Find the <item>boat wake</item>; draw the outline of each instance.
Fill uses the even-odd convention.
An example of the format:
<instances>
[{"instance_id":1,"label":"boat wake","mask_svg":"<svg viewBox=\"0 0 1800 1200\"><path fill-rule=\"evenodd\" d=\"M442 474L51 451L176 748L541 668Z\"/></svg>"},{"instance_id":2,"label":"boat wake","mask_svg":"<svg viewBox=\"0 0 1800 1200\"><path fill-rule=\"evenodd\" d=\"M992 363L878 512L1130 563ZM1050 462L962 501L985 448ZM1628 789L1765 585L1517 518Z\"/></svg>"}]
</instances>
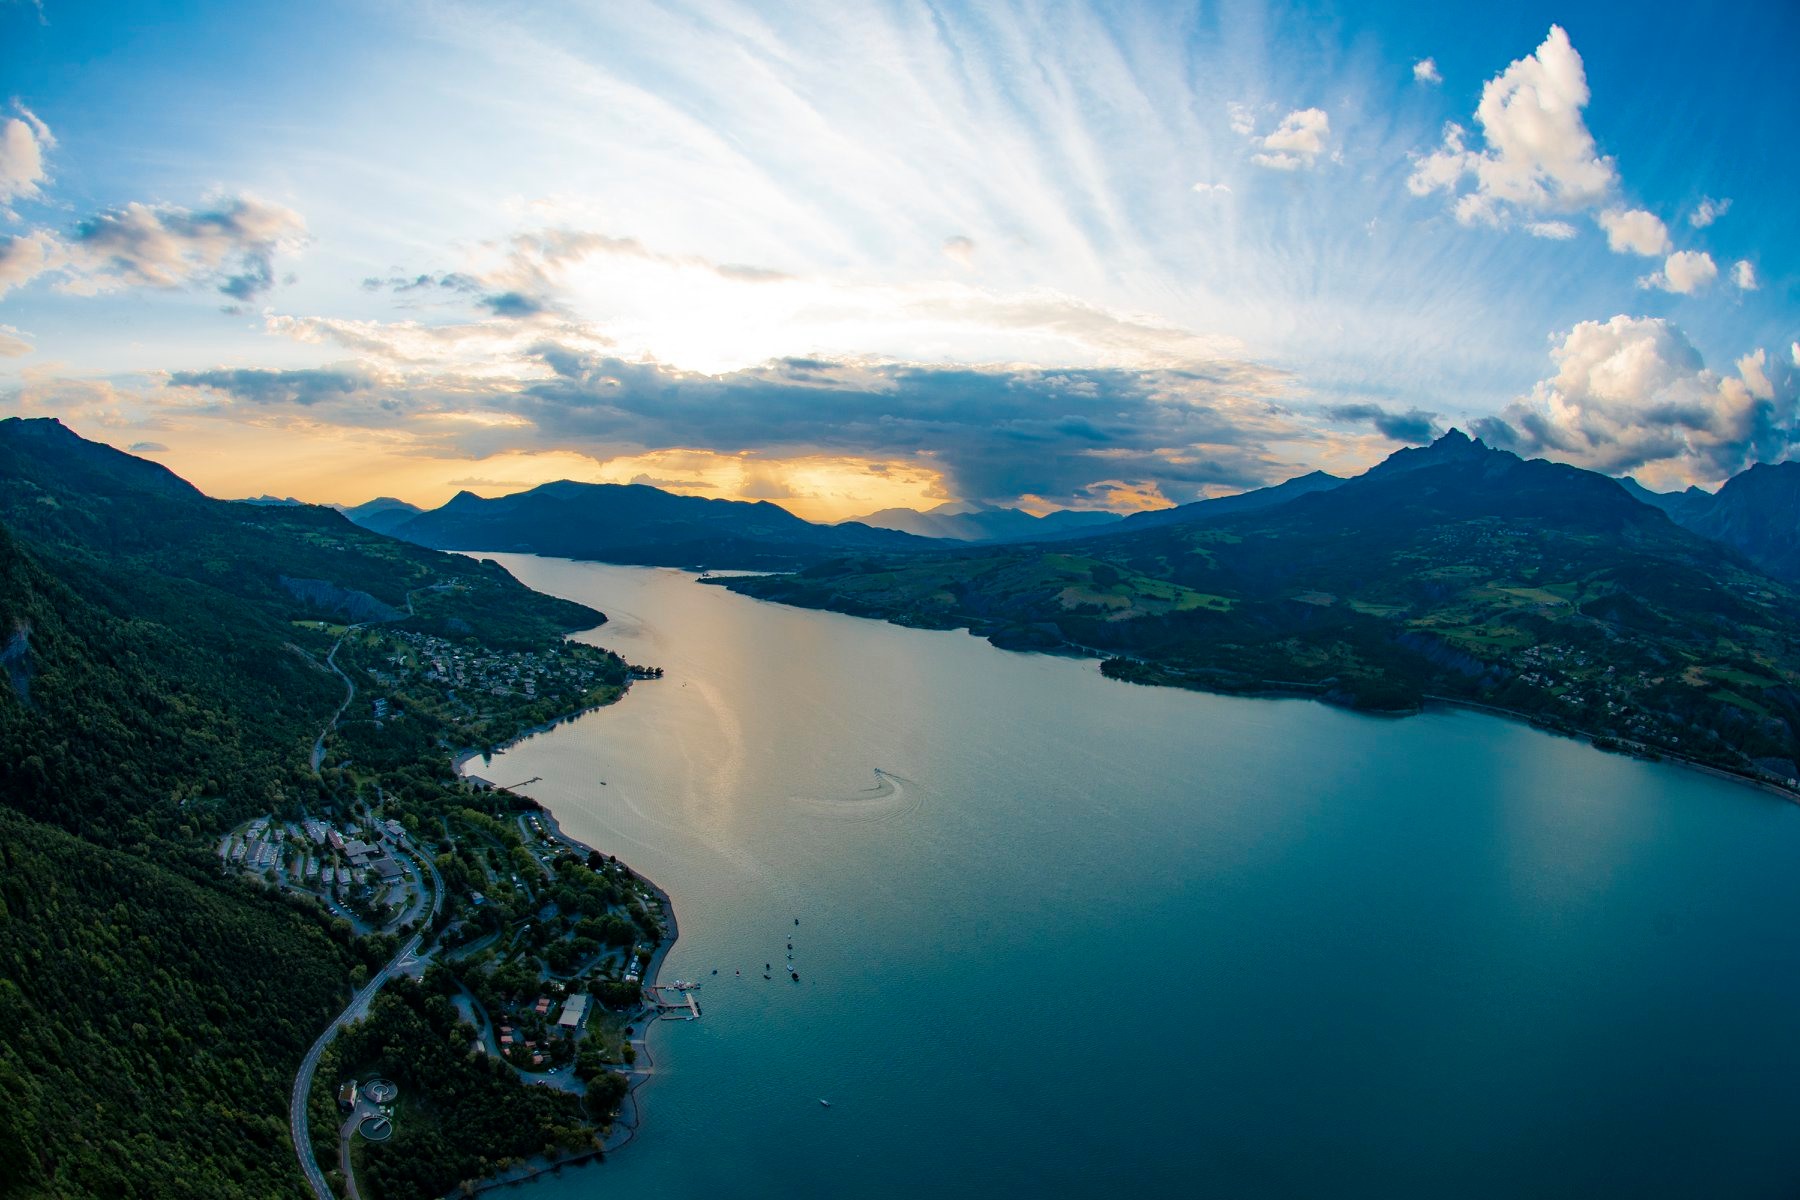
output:
<instances>
[{"instance_id":1,"label":"boat wake","mask_svg":"<svg viewBox=\"0 0 1800 1200\"><path fill-rule=\"evenodd\" d=\"M830 819L885 823L900 819L918 808L923 798L921 789L910 780L879 768L874 768L874 785L849 794L830 797L796 797L796 801L810 810Z\"/></svg>"}]
</instances>

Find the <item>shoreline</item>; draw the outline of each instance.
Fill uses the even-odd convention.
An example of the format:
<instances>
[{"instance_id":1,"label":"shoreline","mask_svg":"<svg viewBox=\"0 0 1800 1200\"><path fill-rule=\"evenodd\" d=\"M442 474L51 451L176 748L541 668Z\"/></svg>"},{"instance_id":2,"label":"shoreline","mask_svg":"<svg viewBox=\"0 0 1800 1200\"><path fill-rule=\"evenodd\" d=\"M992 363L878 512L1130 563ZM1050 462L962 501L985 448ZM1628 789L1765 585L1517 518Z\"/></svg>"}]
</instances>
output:
<instances>
[{"instance_id":1,"label":"shoreline","mask_svg":"<svg viewBox=\"0 0 1800 1200\"><path fill-rule=\"evenodd\" d=\"M1428 711L1432 706L1464 709L1520 723L1543 732L1580 740L1601 753L1616 753L1646 762L1676 766L1773 794L1800 805L1800 789L1703 762L1675 751L1650 746L1613 735L1553 724L1523 711L1431 693L1422 694L1419 707L1393 710L1351 708L1326 699L1322 688L1282 681L1269 681L1269 686L1241 690L1206 686L1198 681L1170 681L1126 679L1108 676L1115 682L1148 687L1165 687L1230 698L1305 700L1371 717L1399 719ZM962 632L1003 651L1102 662L1120 655L1070 641L1051 646L1005 646L967 621L944 625L917 624L895 618L766 597L738 591L722 581L699 579L750 600L810 611L828 612L929 632ZM1616 747L1601 746L1600 740L1612 741Z\"/></svg>"},{"instance_id":2,"label":"shoreline","mask_svg":"<svg viewBox=\"0 0 1800 1200\"><path fill-rule=\"evenodd\" d=\"M579 1151L494 1177L475 1187L480 1192L531 1182L542 1175L599 1160L631 1143L643 1121L643 1106L639 1094L654 1076L654 1062L648 1042L650 1029L660 1021L660 1014L651 1004L641 1001L638 1008L626 1016L627 1027L639 1031L625 1040L636 1048L637 1060L620 1070L629 1083L626 1096L609 1130L600 1134L598 1149ZM648 994L658 981L662 965L680 937L674 901L668 891L645 874L612 855L649 889L661 906L665 928L641 977L642 994ZM615 699L568 713L527 729L491 748L471 747L455 753L451 769L460 779L469 780L465 767L475 760L489 758L537 735L624 700L635 680L631 680ZM585 856L602 852L564 832L553 810L526 793L489 784L493 788L530 800L544 829L544 838Z\"/></svg>"}]
</instances>

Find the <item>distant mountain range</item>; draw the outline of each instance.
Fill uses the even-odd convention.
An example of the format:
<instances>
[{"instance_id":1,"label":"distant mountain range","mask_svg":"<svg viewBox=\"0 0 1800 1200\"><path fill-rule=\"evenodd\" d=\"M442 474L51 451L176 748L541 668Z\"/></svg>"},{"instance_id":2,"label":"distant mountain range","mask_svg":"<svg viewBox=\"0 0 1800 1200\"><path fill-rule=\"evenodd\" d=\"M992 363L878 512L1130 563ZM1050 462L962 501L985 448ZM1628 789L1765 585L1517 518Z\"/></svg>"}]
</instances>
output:
<instances>
[{"instance_id":1,"label":"distant mountain range","mask_svg":"<svg viewBox=\"0 0 1800 1200\"><path fill-rule=\"evenodd\" d=\"M1679 754L1735 771L1786 780L1800 773L1800 598L1729 545L1684 528L1617 480L1569 466L1519 458L1453 431L1429 446L1402 450L1355 479L1308 476L1282 486L1133 519L1102 534L1045 545L978 546L903 556L858 554L796 574L721 581L747 595L931 627L967 627L1009 648L1098 652L1119 678L1227 691L1297 690L1363 709L1408 710L1434 694L1512 709L1552 727L1585 731L1653 753ZM1760 468L1734 481L1706 511L1715 532L1748 544L1797 527L1780 483L1795 472Z\"/></svg>"},{"instance_id":2,"label":"distant mountain range","mask_svg":"<svg viewBox=\"0 0 1800 1200\"><path fill-rule=\"evenodd\" d=\"M1059 510L1040 516L1015 508L946 504L923 512L905 508L888 508L856 519L861 524L909 533L921 537L971 542L1001 542L1049 540L1082 535L1121 523L1123 514L1086 510Z\"/></svg>"},{"instance_id":3,"label":"distant mountain range","mask_svg":"<svg viewBox=\"0 0 1800 1200\"><path fill-rule=\"evenodd\" d=\"M404 501L389 497L380 497L359 505L346 507L336 506L351 522L379 533L391 534L400 526L425 510Z\"/></svg>"},{"instance_id":4,"label":"distant mountain range","mask_svg":"<svg viewBox=\"0 0 1800 1200\"><path fill-rule=\"evenodd\" d=\"M1693 487L1679 493L1654 493L1631 480L1621 481L1634 496L1665 511L1677 523L1704 536L1733 547L1770 574L1789 580L1800 580L1800 463L1788 462L1777 464L1757 464L1727 481L1715 494Z\"/></svg>"},{"instance_id":5,"label":"distant mountain range","mask_svg":"<svg viewBox=\"0 0 1800 1200\"><path fill-rule=\"evenodd\" d=\"M346 512L352 521L434 549L528 552L559 557L646 565L759 570L787 570L853 551L905 552L929 548L933 543L909 534L855 523L824 525L807 522L775 504L679 496L646 485L616 485L559 481L491 500L463 491L439 508L403 516L398 502L375 501Z\"/></svg>"},{"instance_id":6,"label":"distant mountain range","mask_svg":"<svg viewBox=\"0 0 1800 1200\"><path fill-rule=\"evenodd\" d=\"M438 509L426 510L386 496L355 506L332 506L363 528L437 549L514 551L629 564L780 571L801 568L854 552L933 553L952 543L983 545L1049 543L1127 535L1164 527L1209 525L1343 487L1349 480L1316 470L1269 487L1132 515L1063 509L1040 517L1016 508L947 504L927 511L890 507L834 526L809 522L772 503L678 496L650 486L555 482L503 497L487 499L463 491ZM1727 482L1715 495L1694 487L1678 493L1657 493L1628 478L1612 481L1634 501L1663 512L1679 526L1733 548L1774 577L1800 582L1800 463L1755 466ZM1411 447L1396 452L1358 479L1389 479L1427 468L1485 463L1491 449L1455 431L1428 447ZM300 502L264 496L241 503L292 507Z\"/></svg>"}]
</instances>

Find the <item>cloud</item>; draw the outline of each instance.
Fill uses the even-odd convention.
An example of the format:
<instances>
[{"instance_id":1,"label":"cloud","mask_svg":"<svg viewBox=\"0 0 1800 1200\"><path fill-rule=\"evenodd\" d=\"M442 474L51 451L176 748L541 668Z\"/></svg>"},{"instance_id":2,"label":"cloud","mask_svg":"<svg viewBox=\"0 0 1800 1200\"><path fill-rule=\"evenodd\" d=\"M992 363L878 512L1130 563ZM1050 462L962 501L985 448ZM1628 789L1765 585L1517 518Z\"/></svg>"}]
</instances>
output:
<instances>
[{"instance_id":1,"label":"cloud","mask_svg":"<svg viewBox=\"0 0 1800 1200\"><path fill-rule=\"evenodd\" d=\"M1407 187L1421 197L1441 190L1454 197L1453 212L1461 223L1506 226L1517 213L1572 212L1601 202L1616 185L1613 161L1600 155L1581 115L1590 98L1583 63L1564 30L1555 25L1532 56L1518 60L1485 84L1474 118L1484 140L1481 149L1470 149L1467 129L1455 123L1447 124L1439 150L1416 158ZM1462 190L1466 179L1474 181L1471 190Z\"/></svg>"},{"instance_id":2,"label":"cloud","mask_svg":"<svg viewBox=\"0 0 1800 1200\"><path fill-rule=\"evenodd\" d=\"M1532 222L1526 225L1527 232L1536 237L1552 240L1568 240L1577 236L1577 229L1567 222L1553 220Z\"/></svg>"},{"instance_id":3,"label":"cloud","mask_svg":"<svg viewBox=\"0 0 1800 1200\"><path fill-rule=\"evenodd\" d=\"M1442 83L1442 77L1433 58L1427 57L1415 63L1412 69L1413 79L1419 83L1436 85Z\"/></svg>"},{"instance_id":4,"label":"cloud","mask_svg":"<svg viewBox=\"0 0 1800 1200\"><path fill-rule=\"evenodd\" d=\"M305 221L290 209L242 195L200 211L173 206L133 203L82 220L65 242L70 274L65 289L83 295L137 286L170 289L211 282L221 293L238 300L251 300L273 287L273 258L279 248L297 243L305 234Z\"/></svg>"},{"instance_id":5,"label":"cloud","mask_svg":"<svg viewBox=\"0 0 1800 1200\"><path fill-rule=\"evenodd\" d=\"M22 106L15 106L18 115L0 122L0 214L5 214L5 204L18 199L37 199L41 194L40 185L49 180L45 164L45 152L55 147L56 141L49 128L30 111Z\"/></svg>"},{"instance_id":6,"label":"cloud","mask_svg":"<svg viewBox=\"0 0 1800 1200\"><path fill-rule=\"evenodd\" d=\"M1288 171L1311 167L1324 149L1330 134L1329 115L1317 107L1290 112L1272 133L1260 140L1265 152L1254 155L1251 161L1266 168Z\"/></svg>"},{"instance_id":7,"label":"cloud","mask_svg":"<svg viewBox=\"0 0 1800 1200\"><path fill-rule=\"evenodd\" d=\"M61 246L52 235L38 231L20 236L0 236L0 296L61 265L66 256Z\"/></svg>"},{"instance_id":8,"label":"cloud","mask_svg":"<svg viewBox=\"0 0 1800 1200\"><path fill-rule=\"evenodd\" d=\"M507 291L484 296L478 302L496 316L521 318L537 316L553 310L551 303L547 300L520 291Z\"/></svg>"},{"instance_id":9,"label":"cloud","mask_svg":"<svg viewBox=\"0 0 1800 1200\"><path fill-rule=\"evenodd\" d=\"M954 235L944 239L941 247L944 254L964 268L972 268L976 244L971 238L961 235Z\"/></svg>"},{"instance_id":10,"label":"cloud","mask_svg":"<svg viewBox=\"0 0 1800 1200\"><path fill-rule=\"evenodd\" d=\"M1730 198L1715 200L1710 197L1704 197L1688 217L1689 224L1696 229L1708 227L1730 210L1732 203Z\"/></svg>"},{"instance_id":11,"label":"cloud","mask_svg":"<svg viewBox=\"0 0 1800 1200\"><path fill-rule=\"evenodd\" d=\"M565 312L557 297L566 274L591 258L606 256L633 259L668 267L701 272L736 283L763 284L787 282L793 276L766 266L719 262L697 255L671 254L652 249L638 238L573 228L543 228L514 234L504 245L502 261L492 269L474 276L487 291L477 302L497 317L532 318ZM955 258L954 237L945 242L945 251ZM462 279L467 276L453 275L438 278ZM964 237L971 253L975 244Z\"/></svg>"},{"instance_id":12,"label":"cloud","mask_svg":"<svg viewBox=\"0 0 1800 1200\"><path fill-rule=\"evenodd\" d=\"M31 353L36 349L27 335L13 326L0 324L0 358L21 357Z\"/></svg>"},{"instance_id":13,"label":"cloud","mask_svg":"<svg viewBox=\"0 0 1800 1200\"><path fill-rule=\"evenodd\" d=\"M135 454L156 453L167 452L170 448L163 443L152 441L139 441L128 445L128 452Z\"/></svg>"},{"instance_id":14,"label":"cloud","mask_svg":"<svg viewBox=\"0 0 1800 1200\"><path fill-rule=\"evenodd\" d=\"M537 378L483 378L464 373L379 374L356 365L300 370L223 369L172 373L171 386L206 389L267 410L290 405L303 420L408 434L439 451L475 455L571 448L601 460L653 450L684 450L761 458L818 455L907 463L945 477L962 498L1007 503L1027 494L1068 499L1101 480L1192 499L1206 489L1254 487L1297 472L1271 446L1323 435L1277 404L1286 377L1255 364L1221 361L1162 370L947 367L818 359L778 361L722 375L693 373L546 340L527 355Z\"/></svg>"},{"instance_id":15,"label":"cloud","mask_svg":"<svg viewBox=\"0 0 1800 1200\"><path fill-rule=\"evenodd\" d=\"M1221 182L1208 182L1203 181L1192 184L1192 191L1205 195L1229 194L1232 190L1228 184Z\"/></svg>"},{"instance_id":16,"label":"cloud","mask_svg":"<svg viewBox=\"0 0 1800 1200\"><path fill-rule=\"evenodd\" d=\"M376 383L370 373L358 367L283 369L242 368L170 372L169 382L175 386L204 388L258 405L291 404L305 407L368 392Z\"/></svg>"},{"instance_id":17,"label":"cloud","mask_svg":"<svg viewBox=\"0 0 1800 1200\"><path fill-rule=\"evenodd\" d=\"M1784 395L1768 378L1766 355L1761 349L1738 360L1736 373L1722 375L1707 368L1697 350L1679 328L1662 319L1619 315L1606 322L1582 322L1553 345L1551 356L1557 372L1511 404L1498 417L1476 422L1472 430L1492 443L1617 475L1650 466L1654 475L1670 482L1716 482L1757 461L1777 461L1797 439L1791 376Z\"/></svg>"},{"instance_id":18,"label":"cloud","mask_svg":"<svg viewBox=\"0 0 1800 1200\"><path fill-rule=\"evenodd\" d=\"M1346 423L1367 423L1388 439L1410 444L1421 444L1433 440L1440 432L1436 413L1413 409L1403 413L1394 413L1373 404L1345 404L1326 407L1323 411L1331 420Z\"/></svg>"},{"instance_id":19,"label":"cloud","mask_svg":"<svg viewBox=\"0 0 1800 1200\"><path fill-rule=\"evenodd\" d=\"M361 283L365 291L389 291L400 294L434 290L458 294L475 294L484 290L480 281L469 275L456 272L439 274L420 274L408 277L395 276L386 278L376 277L365 278Z\"/></svg>"},{"instance_id":20,"label":"cloud","mask_svg":"<svg viewBox=\"0 0 1800 1200\"><path fill-rule=\"evenodd\" d=\"M1632 253L1647 257L1653 257L1666 254L1672 249L1667 229L1661 219L1648 211L1613 208L1602 212L1595 218L1607 236L1609 247L1615 253Z\"/></svg>"},{"instance_id":21,"label":"cloud","mask_svg":"<svg viewBox=\"0 0 1800 1200\"><path fill-rule=\"evenodd\" d=\"M1239 135L1248 137L1254 132L1255 124L1254 112L1247 104L1232 102L1227 105L1230 128Z\"/></svg>"},{"instance_id":22,"label":"cloud","mask_svg":"<svg viewBox=\"0 0 1800 1200\"><path fill-rule=\"evenodd\" d=\"M1733 284L1741 290L1748 291L1758 290L1760 284L1753 264L1748 260L1738 260L1731 269L1731 279Z\"/></svg>"},{"instance_id":23,"label":"cloud","mask_svg":"<svg viewBox=\"0 0 1800 1200\"><path fill-rule=\"evenodd\" d=\"M1708 253L1695 251L1678 251L1668 256L1662 271L1640 278L1639 287L1658 289L1677 294L1692 294L1707 287L1717 278L1719 268Z\"/></svg>"}]
</instances>

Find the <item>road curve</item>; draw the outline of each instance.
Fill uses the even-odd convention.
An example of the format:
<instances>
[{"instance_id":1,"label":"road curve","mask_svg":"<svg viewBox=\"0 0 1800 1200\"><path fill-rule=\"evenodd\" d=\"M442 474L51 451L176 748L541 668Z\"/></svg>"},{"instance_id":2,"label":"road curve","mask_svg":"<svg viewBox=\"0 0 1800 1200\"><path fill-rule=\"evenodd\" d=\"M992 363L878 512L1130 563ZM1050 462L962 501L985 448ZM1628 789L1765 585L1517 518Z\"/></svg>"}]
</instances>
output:
<instances>
[{"instance_id":1,"label":"road curve","mask_svg":"<svg viewBox=\"0 0 1800 1200\"><path fill-rule=\"evenodd\" d=\"M364 1017L373 998L389 980L422 962L416 955L426 934L414 933L391 960L354 995L347 1006L318 1037L303 1059L295 1080L290 1102L290 1131L300 1166L318 1200L336 1200L314 1155L310 1135L307 1107L319 1061L325 1049L343 1027ZM435 919L442 907L444 892L442 879L434 864L408 842L406 846L429 871L434 886L430 918Z\"/></svg>"}]
</instances>

